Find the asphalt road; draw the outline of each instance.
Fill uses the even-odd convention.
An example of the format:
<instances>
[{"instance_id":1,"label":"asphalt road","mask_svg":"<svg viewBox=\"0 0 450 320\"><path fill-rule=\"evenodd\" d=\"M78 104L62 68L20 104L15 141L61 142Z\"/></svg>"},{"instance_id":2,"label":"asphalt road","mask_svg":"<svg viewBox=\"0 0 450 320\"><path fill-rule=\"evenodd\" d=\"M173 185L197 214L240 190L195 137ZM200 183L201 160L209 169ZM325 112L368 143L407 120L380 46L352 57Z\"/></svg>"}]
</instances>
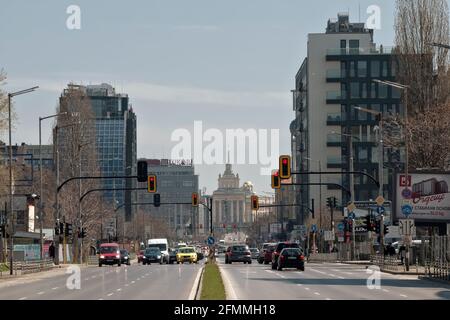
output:
<instances>
[{"instance_id":1,"label":"asphalt road","mask_svg":"<svg viewBox=\"0 0 450 320\"><path fill-rule=\"evenodd\" d=\"M368 289L367 280L371 276L365 266L349 265L334 263L326 263L322 264L308 263L305 267L305 272L301 272L294 269L289 269L281 271L272 270L270 265L260 265L254 260L251 265L236 263L225 265L223 259L220 255L218 259L225 284L229 292L229 299L236 300L405 300L450 299L450 286L425 280L420 280L417 276L403 275L394 275L380 272L380 289Z\"/></svg>"},{"instance_id":2,"label":"asphalt road","mask_svg":"<svg viewBox=\"0 0 450 320\"><path fill-rule=\"evenodd\" d=\"M189 299L196 279L202 264L166 265L153 264L144 266L136 263L129 266L124 265L120 266L86 267L80 269L81 280L79 289L70 290L67 286L67 282L71 274L65 274L67 269L61 269L16 279L0 280L0 300L93 300L182 300Z\"/></svg>"}]
</instances>

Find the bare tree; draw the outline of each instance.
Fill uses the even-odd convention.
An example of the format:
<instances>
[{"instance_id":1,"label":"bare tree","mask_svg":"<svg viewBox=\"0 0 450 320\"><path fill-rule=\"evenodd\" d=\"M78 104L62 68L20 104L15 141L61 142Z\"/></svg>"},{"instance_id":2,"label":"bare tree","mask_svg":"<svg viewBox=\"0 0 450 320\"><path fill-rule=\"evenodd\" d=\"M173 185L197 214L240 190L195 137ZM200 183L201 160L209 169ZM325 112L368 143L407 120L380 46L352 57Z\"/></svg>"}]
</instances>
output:
<instances>
[{"instance_id":1,"label":"bare tree","mask_svg":"<svg viewBox=\"0 0 450 320\"><path fill-rule=\"evenodd\" d=\"M1 134L7 129L8 125L8 117L7 94L3 91L1 87L5 84L6 76L6 74L3 69L0 69L0 134Z\"/></svg>"},{"instance_id":2,"label":"bare tree","mask_svg":"<svg viewBox=\"0 0 450 320\"><path fill-rule=\"evenodd\" d=\"M448 75L448 49L430 46L434 43L449 44L450 39L449 32L449 22L448 5L446 0L397 0L397 14L395 24L395 38L396 52L399 62L397 75L398 81L410 87L408 99L411 113L428 111L431 107L447 102L450 91Z\"/></svg>"}]
</instances>

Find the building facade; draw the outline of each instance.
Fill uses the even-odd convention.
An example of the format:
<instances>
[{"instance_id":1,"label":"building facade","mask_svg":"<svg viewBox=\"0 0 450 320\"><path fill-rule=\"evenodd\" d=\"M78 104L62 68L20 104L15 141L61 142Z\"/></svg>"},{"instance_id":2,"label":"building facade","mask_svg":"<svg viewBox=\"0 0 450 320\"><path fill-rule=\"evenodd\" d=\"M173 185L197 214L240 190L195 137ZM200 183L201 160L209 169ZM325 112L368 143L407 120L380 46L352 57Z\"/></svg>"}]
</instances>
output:
<instances>
[{"instance_id":1,"label":"building facade","mask_svg":"<svg viewBox=\"0 0 450 320\"><path fill-rule=\"evenodd\" d=\"M199 226L199 211L203 208L193 208L191 204L192 193L198 192L199 188L198 175L195 174L195 168L191 160L175 161L164 159L140 159L147 161L148 167L148 174L153 174L157 176L157 192L160 196L162 205L157 208L152 205L139 205L138 209L156 218L160 218L168 222L170 229L175 231L177 236L181 238L198 234L199 232L196 227ZM154 194L142 191L138 193L138 203L153 203L153 198ZM139 187L146 188L147 183L139 183ZM178 204L164 205L164 203L180 203Z\"/></svg>"},{"instance_id":2,"label":"building facade","mask_svg":"<svg viewBox=\"0 0 450 320\"><path fill-rule=\"evenodd\" d=\"M337 20L329 20L325 33L308 34L308 42L307 55L295 78L294 103L295 119L291 124L291 150L293 157L293 170L300 172L350 171L350 148L353 148L354 170L364 172L378 178L379 151L378 146L378 123L374 115L357 109L358 107L388 114L401 112L401 91L373 81L374 79L395 81L397 65L390 48L377 47L373 40L373 30L366 29L363 23L350 23L348 14L339 14ZM296 202L309 206L313 198L319 214L326 211L325 205L327 197L336 197L341 210L351 200L346 193L335 186L298 186L296 190ZM390 148L384 148L384 197L389 200L393 198L393 172L402 168L403 152ZM377 198L379 191L377 186L366 177L356 175L354 179L355 189L353 200L364 201ZM350 190L350 174L325 175L302 175L294 177L294 183L338 183ZM299 223L303 224L308 211L306 207L298 208Z\"/></svg>"},{"instance_id":3,"label":"building facade","mask_svg":"<svg viewBox=\"0 0 450 320\"><path fill-rule=\"evenodd\" d=\"M213 224L214 230L222 234L233 231L245 231L253 221L251 206L251 197L253 194L253 186L251 182L245 182L241 187L240 182L239 174L233 173L231 164L226 164L226 168L223 174L219 174L218 183L218 189L213 192Z\"/></svg>"}]
</instances>

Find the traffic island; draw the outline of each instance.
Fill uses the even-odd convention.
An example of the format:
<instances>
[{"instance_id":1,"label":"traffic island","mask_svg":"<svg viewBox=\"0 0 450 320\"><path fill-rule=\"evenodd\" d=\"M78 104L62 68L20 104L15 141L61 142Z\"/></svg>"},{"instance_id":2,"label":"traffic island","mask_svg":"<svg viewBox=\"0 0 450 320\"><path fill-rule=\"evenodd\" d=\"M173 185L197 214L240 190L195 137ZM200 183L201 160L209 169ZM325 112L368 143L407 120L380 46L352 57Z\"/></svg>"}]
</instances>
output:
<instances>
[{"instance_id":1,"label":"traffic island","mask_svg":"<svg viewBox=\"0 0 450 320\"><path fill-rule=\"evenodd\" d=\"M225 289L219 267L216 263L210 262L205 265L205 267L202 278L201 287L201 291L200 300L226 300L226 296Z\"/></svg>"}]
</instances>

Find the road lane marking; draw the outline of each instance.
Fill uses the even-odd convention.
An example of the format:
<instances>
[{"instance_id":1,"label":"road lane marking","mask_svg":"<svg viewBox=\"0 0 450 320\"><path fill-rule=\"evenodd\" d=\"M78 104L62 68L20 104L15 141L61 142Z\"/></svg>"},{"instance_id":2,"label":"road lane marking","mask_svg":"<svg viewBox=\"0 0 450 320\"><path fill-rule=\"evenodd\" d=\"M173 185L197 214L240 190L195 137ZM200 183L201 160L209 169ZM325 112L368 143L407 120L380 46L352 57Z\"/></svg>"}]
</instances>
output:
<instances>
[{"instance_id":1,"label":"road lane marking","mask_svg":"<svg viewBox=\"0 0 450 320\"><path fill-rule=\"evenodd\" d=\"M309 270L322 274L326 274L326 273L321 271L310 268Z\"/></svg>"},{"instance_id":2,"label":"road lane marking","mask_svg":"<svg viewBox=\"0 0 450 320\"><path fill-rule=\"evenodd\" d=\"M120 288L116 290L116 291L120 292L122 289Z\"/></svg>"},{"instance_id":3,"label":"road lane marking","mask_svg":"<svg viewBox=\"0 0 450 320\"><path fill-rule=\"evenodd\" d=\"M42 291L37 293L39 295L45 294L44 293L46 292Z\"/></svg>"},{"instance_id":4,"label":"road lane marking","mask_svg":"<svg viewBox=\"0 0 450 320\"><path fill-rule=\"evenodd\" d=\"M385 292L388 293L390 291L386 289L381 289Z\"/></svg>"},{"instance_id":5,"label":"road lane marking","mask_svg":"<svg viewBox=\"0 0 450 320\"><path fill-rule=\"evenodd\" d=\"M105 300L103 298L99 298L98 300Z\"/></svg>"},{"instance_id":6,"label":"road lane marking","mask_svg":"<svg viewBox=\"0 0 450 320\"><path fill-rule=\"evenodd\" d=\"M17 300L24 300L28 298L26 297L22 297Z\"/></svg>"},{"instance_id":7,"label":"road lane marking","mask_svg":"<svg viewBox=\"0 0 450 320\"><path fill-rule=\"evenodd\" d=\"M52 288L52 290L57 290L58 288L59 287L56 287Z\"/></svg>"},{"instance_id":8,"label":"road lane marking","mask_svg":"<svg viewBox=\"0 0 450 320\"><path fill-rule=\"evenodd\" d=\"M304 289L309 291L311 289L306 287Z\"/></svg>"},{"instance_id":9,"label":"road lane marking","mask_svg":"<svg viewBox=\"0 0 450 320\"><path fill-rule=\"evenodd\" d=\"M130 285L128 284L123 285L126 287L127 287Z\"/></svg>"},{"instance_id":10,"label":"road lane marking","mask_svg":"<svg viewBox=\"0 0 450 320\"><path fill-rule=\"evenodd\" d=\"M110 293L106 296L111 296L115 293Z\"/></svg>"},{"instance_id":11,"label":"road lane marking","mask_svg":"<svg viewBox=\"0 0 450 320\"><path fill-rule=\"evenodd\" d=\"M136 281L131 281L131 284L134 284L135 282Z\"/></svg>"},{"instance_id":12,"label":"road lane marking","mask_svg":"<svg viewBox=\"0 0 450 320\"><path fill-rule=\"evenodd\" d=\"M401 297L407 298L407 296L403 294L400 294Z\"/></svg>"},{"instance_id":13,"label":"road lane marking","mask_svg":"<svg viewBox=\"0 0 450 320\"><path fill-rule=\"evenodd\" d=\"M197 273L196 278L195 278L193 286L188 297L188 300L194 300L197 293L197 291L199 284L200 278L203 268L200 268Z\"/></svg>"},{"instance_id":14,"label":"road lane marking","mask_svg":"<svg viewBox=\"0 0 450 320\"><path fill-rule=\"evenodd\" d=\"M344 274L353 275L353 273L351 272L343 272Z\"/></svg>"},{"instance_id":15,"label":"road lane marking","mask_svg":"<svg viewBox=\"0 0 450 320\"><path fill-rule=\"evenodd\" d=\"M330 301L331 299L330 298L326 298L325 300Z\"/></svg>"},{"instance_id":16,"label":"road lane marking","mask_svg":"<svg viewBox=\"0 0 450 320\"><path fill-rule=\"evenodd\" d=\"M316 295L320 295L320 293L316 292L313 293Z\"/></svg>"},{"instance_id":17,"label":"road lane marking","mask_svg":"<svg viewBox=\"0 0 450 320\"><path fill-rule=\"evenodd\" d=\"M297 286L301 286L300 287L304 285L302 284L297 284Z\"/></svg>"},{"instance_id":18,"label":"road lane marking","mask_svg":"<svg viewBox=\"0 0 450 320\"><path fill-rule=\"evenodd\" d=\"M341 279L345 279L345 278L341 276L337 276L337 278Z\"/></svg>"}]
</instances>

